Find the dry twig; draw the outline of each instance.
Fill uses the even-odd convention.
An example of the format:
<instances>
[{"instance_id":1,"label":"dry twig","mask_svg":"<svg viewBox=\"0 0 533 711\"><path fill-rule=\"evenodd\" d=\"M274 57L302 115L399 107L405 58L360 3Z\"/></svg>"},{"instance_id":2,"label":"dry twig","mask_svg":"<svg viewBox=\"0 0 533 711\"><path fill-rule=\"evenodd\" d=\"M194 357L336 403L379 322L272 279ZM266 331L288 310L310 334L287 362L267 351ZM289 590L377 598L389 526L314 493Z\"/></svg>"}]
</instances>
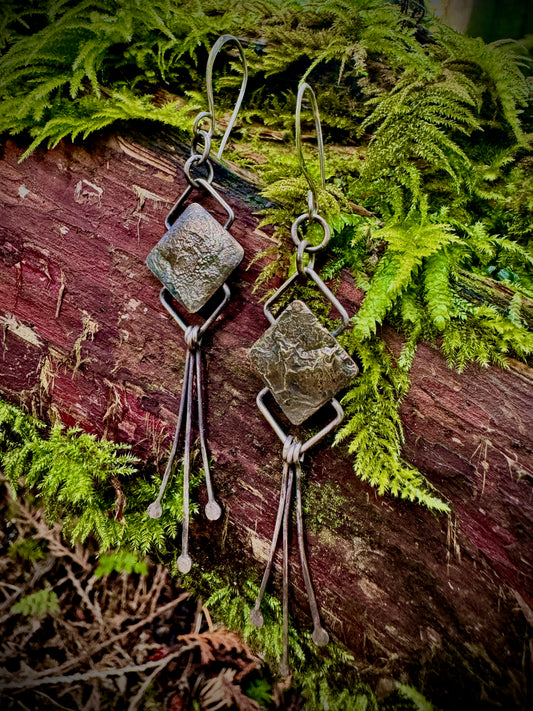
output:
<instances>
[{"instance_id":1,"label":"dry twig","mask_svg":"<svg viewBox=\"0 0 533 711\"><path fill-rule=\"evenodd\" d=\"M120 668L94 669L81 673L74 673L69 675L51 676L42 677L38 679L34 678L25 678L14 681L8 681L3 683L2 688L5 690L17 690L33 688L45 685L67 685L81 681L87 681L93 679L105 679L111 676L122 676L131 673L139 674L162 665L161 660L147 662L141 665L131 665ZM177 658L190 649L194 648L194 643L183 647L179 650L165 657L165 666L172 660Z\"/></svg>"}]
</instances>

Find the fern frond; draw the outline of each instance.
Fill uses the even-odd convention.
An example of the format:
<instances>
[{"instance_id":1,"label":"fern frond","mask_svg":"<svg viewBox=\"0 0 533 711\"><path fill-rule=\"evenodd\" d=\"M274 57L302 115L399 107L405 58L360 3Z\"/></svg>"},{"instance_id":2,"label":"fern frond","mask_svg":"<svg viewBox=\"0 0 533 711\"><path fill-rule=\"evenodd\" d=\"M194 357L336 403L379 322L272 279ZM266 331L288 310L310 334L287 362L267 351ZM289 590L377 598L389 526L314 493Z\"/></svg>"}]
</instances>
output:
<instances>
[{"instance_id":1,"label":"fern frond","mask_svg":"<svg viewBox=\"0 0 533 711\"><path fill-rule=\"evenodd\" d=\"M520 52L517 45L515 50L510 42L505 46L497 42L486 44L479 38L468 38L452 31L444 25L439 25L435 29L438 37L444 46L448 48L453 59L449 59L449 66L455 62L459 63L462 69L468 71L468 65L475 76L475 68L481 73L496 105L499 105L507 123L511 128L519 144L527 146L529 142L522 129L520 121L520 113L527 104L529 97L529 89L526 78L520 68Z\"/></svg>"},{"instance_id":2,"label":"fern frond","mask_svg":"<svg viewBox=\"0 0 533 711\"><path fill-rule=\"evenodd\" d=\"M444 512L449 510L448 505L440 498L420 472L402 460L401 451L403 440L403 431L397 407L409 386L408 369L403 369L393 362L383 343L376 338L357 343L356 352L363 369L355 384L342 400L346 418L336 437L336 442L348 440L348 449L354 456L354 471L360 478L376 488L380 494L389 494L417 502L433 510Z\"/></svg>"},{"instance_id":3,"label":"fern frond","mask_svg":"<svg viewBox=\"0 0 533 711\"><path fill-rule=\"evenodd\" d=\"M450 285L450 257L444 248L435 254L431 256L425 261L424 270L424 284L427 307L432 322L439 331L443 331L450 319L453 311L453 295Z\"/></svg>"},{"instance_id":4,"label":"fern frond","mask_svg":"<svg viewBox=\"0 0 533 711\"><path fill-rule=\"evenodd\" d=\"M389 246L385 254L381 259L369 286L360 310L354 318L354 327L353 334L356 339L367 338L376 331L377 325L383 322L386 315L392 308L401 294L411 282L414 274L422 264L424 259L439 251L445 245L455 240L448 226L440 224L417 224L413 222L405 222L384 228L375 233L373 237L384 239Z\"/></svg>"}]
</instances>

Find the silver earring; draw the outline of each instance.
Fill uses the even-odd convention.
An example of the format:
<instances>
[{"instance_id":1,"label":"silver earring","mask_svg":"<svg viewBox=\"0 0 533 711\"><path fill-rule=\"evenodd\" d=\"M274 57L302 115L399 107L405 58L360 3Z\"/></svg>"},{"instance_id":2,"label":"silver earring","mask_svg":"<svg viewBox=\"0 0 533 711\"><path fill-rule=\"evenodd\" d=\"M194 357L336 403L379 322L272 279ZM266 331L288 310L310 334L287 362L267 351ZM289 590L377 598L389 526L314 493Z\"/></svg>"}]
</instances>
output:
<instances>
[{"instance_id":1,"label":"silver earring","mask_svg":"<svg viewBox=\"0 0 533 711\"><path fill-rule=\"evenodd\" d=\"M239 41L231 35L222 35L209 53L206 72L208 111L199 113L194 122L191 155L183 168L189 184L169 213L165 221L167 232L147 256L146 264L163 285L159 295L162 305L183 331L187 350L177 424L170 454L157 497L147 510L151 518L159 518L162 513L161 502L173 467L184 419L185 427L183 465L184 470L182 544L178 565L180 572L187 573L191 567L191 560L188 550L189 524L189 488L194 400L196 395L197 425L208 498L205 513L208 520L217 520L221 514L221 508L215 499L209 465L205 432L203 406L201 352L202 337L210 326L214 323L230 299L230 290L226 281L245 255L243 249L228 231L234 220L234 212L213 185L214 169L209 157L215 120L212 75L214 61L223 46L229 43L236 44L243 67L243 77L239 95L216 157L221 157L238 113L247 85L247 65L243 49ZM215 199L228 215L223 227L200 203L193 202L184 209L184 203L193 190L200 190ZM196 313L220 291L221 300L201 326L189 326L173 305L174 299L189 313ZM193 177L190 171L206 165L208 177Z\"/></svg>"},{"instance_id":2,"label":"silver earring","mask_svg":"<svg viewBox=\"0 0 533 711\"><path fill-rule=\"evenodd\" d=\"M255 626L262 627L263 621L260 606L270 575L281 530L282 535L283 569L283 654L279 670L284 674L288 674L288 549L291 500L295 488L298 545L302 572L314 627L312 638L317 645L326 645L330 637L322 625L306 557L303 526L301 485L303 456L338 425L343 417L342 407L334 397L339 391L348 385L358 372L357 366L335 338L348 324L349 318L344 308L314 270L316 253L325 248L330 238L330 228L326 220L318 213L317 192L304 161L301 140L301 112L303 96L308 90L315 119L322 187L325 188L324 150L316 96L309 84L303 83L299 87L295 117L296 129L296 146L302 170L309 185L309 209L292 223L291 234L296 248L296 261L297 269L265 304L264 312L271 325L250 350L249 355L252 364L262 377L266 385L257 396L258 407L282 443L283 466L279 504L269 556L256 602L250 614L250 620ZM303 301L293 301L274 317L271 308L297 280L313 283L341 316L341 325L331 333L325 329ZM269 395L273 396L283 413L292 425L300 425L329 402L334 409L334 417L325 427L305 441L286 433L264 402ZM317 222L323 229L323 238L320 244L313 245L299 234L300 225Z\"/></svg>"}]
</instances>

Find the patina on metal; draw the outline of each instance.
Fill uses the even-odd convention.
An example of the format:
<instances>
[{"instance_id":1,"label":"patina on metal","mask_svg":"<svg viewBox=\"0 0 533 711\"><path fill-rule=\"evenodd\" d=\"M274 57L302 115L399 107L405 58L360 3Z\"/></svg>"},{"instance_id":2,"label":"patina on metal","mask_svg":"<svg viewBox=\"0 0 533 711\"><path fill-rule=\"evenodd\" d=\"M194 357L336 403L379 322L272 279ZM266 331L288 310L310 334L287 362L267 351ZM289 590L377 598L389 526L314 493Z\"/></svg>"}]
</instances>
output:
<instances>
[{"instance_id":1,"label":"patina on metal","mask_svg":"<svg viewBox=\"0 0 533 711\"><path fill-rule=\"evenodd\" d=\"M189 313L197 313L223 284L242 260L244 253L242 246L235 240L229 232L198 203L192 203L184 211L150 253L147 258L146 264L172 295Z\"/></svg>"},{"instance_id":2,"label":"patina on metal","mask_svg":"<svg viewBox=\"0 0 533 711\"><path fill-rule=\"evenodd\" d=\"M328 644L329 635L322 625L306 557L303 524L301 487L303 454L337 426L343 418L343 409L334 396L349 384L358 372L357 365L334 338L349 324L348 313L315 271L315 255L328 244L331 232L327 221L319 215L317 190L304 161L301 139L301 113L303 96L308 90L315 119L319 157L321 185L325 188L325 163L319 114L315 94L308 84L302 83L299 88L296 109L296 144L301 166L309 186L308 200L309 210L293 222L291 234L296 247L296 270L265 303L264 312L271 325L249 351L250 360L267 385L257 396L258 407L283 444L282 457L283 465L279 503L269 555L258 595L250 616L251 623L259 627L264 623L260 607L271 572L280 534L282 538L283 622L283 652L279 671L288 675L288 630L289 534L291 503L295 493L298 544L301 568L313 623L312 639L318 645ZM277 314L271 309L299 279L313 283L341 317L340 324L331 334L301 300L295 300ZM317 433L305 441L285 432L265 403L265 396L270 393L292 425L300 425L329 402L333 408L336 416ZM299 229L307 222L317 222L324 232L321 243L314 245L300 236Z\"/></svg>"},{"instance_id":3,"label":"patina on metal","mask_svg":"<svg viewBox=\"0 0 533 711\"><path fill-rule=\"evenodd\" d=\"M146 510L153 519L162 516L162 502L165 490L172 473L184 422L185 424L183 467L183 514L181 554L178 559L178 569L184 574L190 571L192 561L188 550L190 497L189 490L193 428L194 400L196 399L197 426L208 497L205 513L208 520L217 520L221 515L221 508L215 499L210 471L204 423L201 354L201 344L204 333L215 321L230 299L230 290L225 281L242 260L244 253L242 247L228 231L234 220L233 210L213 186L214 168L209 158L214 125L214 106L212 80L212 72L214 61L220 50L227 42L236 44L243 66L243 77L238 99L216 157L221 157L241 104L247 83L247 66L243 50L238 40L230 35L222 35L213 46L208 59L206 75L209 112L200 112L194 121L191 155L183 167L188 185L168 214L165 221L167 232L151 251L146 260L147 265L163 285L160 294L160 300L165 309L183 331L187 350L177 424L170 454L156 499ZM228 214L224 227L197 202L185 207L185 202L194 190L201 190L215 199ZM220 292L222 293L219 303L201 325L189 325L174 307L173 298L190 313L196 313ZM197 170L203 166L208 170L203 178ZM200 127L208 123L207 129Z\"/></svg>"},{"instance_id":4,"label":"patina on metal","mask_svg":"<svg viewBox=\"0 0 533 711\"><path fill-rule=\"evenodd\" d=\"M254 368L260 373L283 412L293 425L300 425L348 385L358 372L356 364L304 303L298 300L289 304L277 319L250 350L249 355Z\"/></svg>"},{"instance_id":5,"label":"patina on metal","mask_svg":"<svg viewBox=\"0 0 533 711\"><path fill-rule=\"evenodd\" d=\"M259 592L249 618L254 626L259 627L263 626L263 617L260 611L261 602L269 580L278 543L280 531L282 531L283 563L282 571L283 653L280 668L281 673L285 675L289 673L288 660L288 551L290 511L294 485L296 489L296 511L298 546L301 566L313 624L312 640L319 646L327 645L330 636L322 626L307 561L303 525L301 487L302 471L301 466L305 453L327 435L343 420L343 409L334 397L330 402L335 413L335 417L317 433L304 442L296 437L286 433L268 408L264 400L269 393L269 387L264 387L257 396L257 404L261 412L283 444L282 456L283 468L279 504L270 550Z\"/></svg>"},{"instance_id":6,"label":"patina on metal","mask_svg":"<svg viewBox=\"0 0 533 711\"><path fill-rule=\"evenodd\" d=\"M189 522L189 494L192 435L193 400L194 389L196 384L197 416L198 430L202 460L208 496L208 502L205 508L206 517L210 520L217 520L221 515L221 507L216 501L213 489L206 443L203 410L201 361L201 340L204 333L215 320L229 301L231 291L225 283L222 288L223 292L223 299L201 326L188 326L172 306L170 293L164 287L160 292L160 302L184 332L187 351L177 424L171 450L157 496L147 510L150 517L159 518L162 514L161 502L172 471L185 415L185 438L183 464L184 475L183 492L182 550L178 560L178 568L184 575L190 570L192 562L188 552Z\"/></svg>"}]
</instances>

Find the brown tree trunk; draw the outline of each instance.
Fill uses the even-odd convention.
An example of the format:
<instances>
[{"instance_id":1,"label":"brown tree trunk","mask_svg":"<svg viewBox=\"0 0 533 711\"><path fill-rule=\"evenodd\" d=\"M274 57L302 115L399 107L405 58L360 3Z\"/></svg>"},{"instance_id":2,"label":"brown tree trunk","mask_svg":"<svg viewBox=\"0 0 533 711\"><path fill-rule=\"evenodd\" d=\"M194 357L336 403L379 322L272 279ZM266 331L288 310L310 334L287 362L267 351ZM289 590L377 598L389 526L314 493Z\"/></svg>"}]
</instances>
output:
<instances>
[{"instance_id":1,"label":"brown tree trunk","mask_svg":"<svg viewBox=\"0 0 533 711\"><path fill-rule=\"evenodd\" d=\"M531 494L533 467L533 370L515 361L508 370L469 367L461 376L451 371L435 349L423 344L418 350L412 373L412 386L401 408L406 437L405 454L452 504L453 516L440 518L413 504L378 495L355 477L347 452L324 444L305 463L309 502L316 503L307 513L309 562L326 627L355 653L360 669L374 678L401 678L423 688L443 708L526 708L531 655L529 626L533 618L533 504ZM184 357L183 337L158 303L159 284L143 262L164 231L164 217L185 186L178 159L165 143L155 150L120 137L95 139L89 148L62 143L55 150L41 151L19 164L21 149L8 140L0 164L1 225L0 230L0 395L46 417L130 443L145 457L161 461L176 421ZM251 288L264 261L249 266L257 253L271 245L271 238L256 227L260 201L251 182L225 172L218 181L237 215L232 232L245 249L245 258L232 281L233 299L206 341L207 420L215 483L228 515L229 527L222 552L230 566L242 557L259 571L264 563L276 513L281 466L279 441L255 407L255 397L262 384L247 362L247 350L267 327L261 305ZM297 556L293 557L294 609L309 626ZM339 296L353 315L362 297L346 274ZM198 545L209 532L219 542L224 523L208 529L197 523ZM201 197L202 204L221 218L219 206ZM391 332L391 347L400 340Z\"/></svg>"}]
</instances>

